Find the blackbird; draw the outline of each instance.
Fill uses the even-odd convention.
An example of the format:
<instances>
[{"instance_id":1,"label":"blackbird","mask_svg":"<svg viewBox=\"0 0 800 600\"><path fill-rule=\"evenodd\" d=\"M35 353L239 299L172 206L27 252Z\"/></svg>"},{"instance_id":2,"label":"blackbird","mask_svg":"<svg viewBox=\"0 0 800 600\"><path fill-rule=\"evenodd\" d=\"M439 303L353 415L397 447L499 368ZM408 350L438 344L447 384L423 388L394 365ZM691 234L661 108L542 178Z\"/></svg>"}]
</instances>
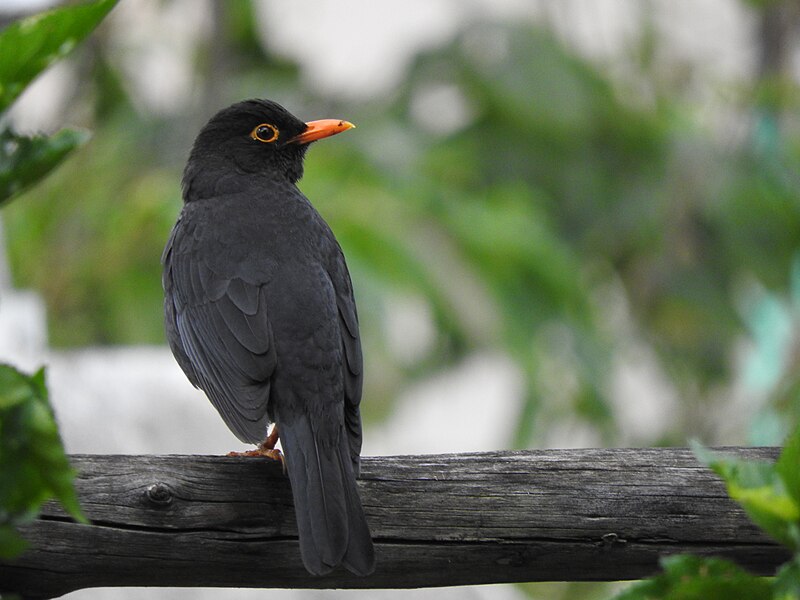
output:
<instances>
[{"instance_id":1,"label":"blackbird","mask_svg":"<svg viewBox=\"0 0 800 600\"><path fill-rule=\"evenodd\" d=\"M353 289L343 253L329 226L295 184L303 174L303 159L310 143L355 127L347 121L326 119L304 123L274 101L249 99L219 111L203 128L194 142L182 179L183 207L162 256L166 332L173 355L192 384L203 390L234 434L244 442L260 444L260 454L274 455L275 431L279 434L292 491L303 563L310 574L324 575L340 564L359 576L372 573L375 562L373 545L356 485L362 439L359 404L362 392L362 355ZM268 424L276 424L267 439Z\"/></svg>"}]
</instances>

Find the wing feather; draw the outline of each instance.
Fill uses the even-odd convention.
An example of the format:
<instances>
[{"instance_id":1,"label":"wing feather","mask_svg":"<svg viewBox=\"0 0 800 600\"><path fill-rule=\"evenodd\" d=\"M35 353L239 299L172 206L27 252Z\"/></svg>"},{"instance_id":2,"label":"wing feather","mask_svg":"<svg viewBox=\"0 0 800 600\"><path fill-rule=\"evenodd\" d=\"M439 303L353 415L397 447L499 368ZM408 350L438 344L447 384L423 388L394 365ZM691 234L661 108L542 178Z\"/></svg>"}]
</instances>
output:
<instances>
[{"instance_id":1,"label":"wing feather","mask_svg":"<svg viewBox=\"0 0 800 600\"><path fill-rule=\"evenodd\" d=\"M339 321L339 328L344 357L342 368L345 395L344 414L352 463L355 474L358 475L360 468L360 455L362 443L362 430L360 410L363 382L363 360L356 305L351 280L341 250L330 275L335 289Z\"/></svg>"},{"instance_id":2,"label":"wing feather","mask_svg":"<svg viewBox=\"0 0 800 600\"><path fill-rule=\"evenodd\" d=\"M229 427L242 441L258 443L264 439L268 424L268 405L272 376L277 362L263 286L250 283L234 276L228 277L209 268L194 250L197 231L183 229L180 219L174 229L164 253L164 275L166 330L169 341L180 365L194 385L204 390Z\"/></svg>"},{"instance_id":3,"label":"wing feather","mask_svg":"<svg viewBox=\"0 0 800 600\"><path fill-rule=\"evenodd\" d=\"M229 294L225 294L218 300L212 303L216 310L222 318L227 329L241 345L254 354L260 355L268 352L272 345L271 336L265 336L264 332L271 328L266 317L266 311L263 307L265 303L262 299L262 311L255 310L252 314L243 313Z\"/></svg>"},{"instance_id":4,"label":"wing feather","mask_svg":"<svg viewBox=\"0 0 800 600\"><path fill-rule=\"evenodd\" d=\"M236 306L240 310L247 315L255 315L258 308L259 300L259 287L247 283L242 279L237 277L230 280L228 284L226 293L230 299Z\"/></svg>"}]
</instances>

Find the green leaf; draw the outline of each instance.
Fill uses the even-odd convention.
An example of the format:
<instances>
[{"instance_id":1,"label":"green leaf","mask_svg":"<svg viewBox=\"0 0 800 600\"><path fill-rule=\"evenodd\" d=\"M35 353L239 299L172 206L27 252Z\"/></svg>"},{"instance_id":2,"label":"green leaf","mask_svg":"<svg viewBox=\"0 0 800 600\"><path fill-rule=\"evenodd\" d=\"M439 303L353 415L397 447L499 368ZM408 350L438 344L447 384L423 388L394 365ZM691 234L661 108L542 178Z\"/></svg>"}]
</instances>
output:
<instances>
[{"instance_id":1,"label":"green leaf","mask_svg":"<svg viewBox=\"0 0 800 600\"><path fill-rule=\"evenodd\" d=\"M45 136L27 137L19 136L7 129L0 132L0 205L9 200L37 182L59 164L73 150L87 141L90 136L88 132L77 130L64 129L49 137Z\"/></svg>"},{"instance_id":2,"label":"green leaf","mask_svg":"<svg viewBox=\"0 0 800 600\"><path fill-rule=\"evenodd\" d=\"M0 559L10 559L22 553L28 546L27 542L9 525L4 525L0 524Z\"/></svg>"},{"instance_id":3,"label":"green leaf","mask_svg":"<svg viewBox=\"0 0 800 600\"><path fill-rule=\"evenodd\" d=\"M782 566L778 572L774 582L774 598L777 600L796 600L800 599L800 555L795 555L794 559Z\"/></svg>"},{"instance_id":4,"label":"green leaf","mask_svg":"<svg viewBox=\"0 0 800 600\"><path fill-rule=\"evenodd\" d=\"M756 524L781 543L796 551L800 548L800 503L795 500L786 483L797 475L793 473L786 481L781 471L791 470L790 462L797 449L791 445L788 454L784 453L779 461L783 466L761 461L745 461L732 457L722 456L705 448L698 444L693 444L693 449L699 460L705 464L720 476L725 482L730 496L741 505Z\"/></svg>"},{"instance_id":5,"label":"green leaf","mask_svg":"<svg viewBox=\"0 0 800 600\"><path fill-rule=\"evenodd\" d=\"M698 557L691 555L676 555L661 560L664 572L650 579L635 584L617 596L613 600L729 600L733 598L740 600L765 600L773 597L769 580L751 575L733 563L723 559Z\"/></svg>"},{"instance_id":6,"label":"green leaf","mask_svg":"<svg viewBox=\"0 0 800 600\"><path fill-rule=\"evenodd\" d=\"M52 409L49 404L43 370L29 377L8 365L0 364L0 543L0 554L17 553L21 547L12 534L14 527L32 520L44 502L56 497L76 520L87 522L81 512L73 485L73 473L63 449Z\"/></svg>"},{"instance_id":7,"label":"green leaf","mask_svg":"<svg viewBox=\"0 0 800 600\"><path fill-rule=\"evenodd\" d=\"M797 505L800 506L800 426L795 431L786 441L784 447L778 460L775 465L775 469L781 478L787 491Z\"/></svg>"},{"instance_id":8,"label":"green leaf","mask_svg":"<svg viewBox=\"0 0 800 600\"><path fill-rule=\"evenodd\" d=\"M99 0L95 2L61 8L29 17L13 23L0 32L0 112L5 111L35 77L54 62L66 55L96 27L115 5L118 0Z\"/></svg>"}]
</instances>

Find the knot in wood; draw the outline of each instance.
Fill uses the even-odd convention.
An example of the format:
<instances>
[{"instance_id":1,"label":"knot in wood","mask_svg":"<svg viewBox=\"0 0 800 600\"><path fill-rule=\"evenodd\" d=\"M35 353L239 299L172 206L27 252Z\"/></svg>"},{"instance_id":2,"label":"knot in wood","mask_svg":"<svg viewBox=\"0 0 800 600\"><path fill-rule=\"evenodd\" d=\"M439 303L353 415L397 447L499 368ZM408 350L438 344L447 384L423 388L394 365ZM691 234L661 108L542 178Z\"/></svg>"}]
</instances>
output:
<instances>
[{"instance_id":1,"label":"knot in wood","mask_svg":"<svg viewBox=\"0 0 800 600\"><path fill-rule=\"evenodd\" d=\"M611 532L603 535L601 539L600 545L607 547L611 547L620 544L624 544L628 541L622 538L616 533Z\"/></svg>"},{"instance_id":2,"label":"knot in wood","mask_svg":"<svg viewBox=\"0 0 800 600\"><path fill-rule=\"evenodd\" d=\"M171 504L173 500L173 493L169 486L161 482L157 482L147 487L146 494L147 500L152 504L159 506L166 506Z\"/></svg>"}]
</instances>

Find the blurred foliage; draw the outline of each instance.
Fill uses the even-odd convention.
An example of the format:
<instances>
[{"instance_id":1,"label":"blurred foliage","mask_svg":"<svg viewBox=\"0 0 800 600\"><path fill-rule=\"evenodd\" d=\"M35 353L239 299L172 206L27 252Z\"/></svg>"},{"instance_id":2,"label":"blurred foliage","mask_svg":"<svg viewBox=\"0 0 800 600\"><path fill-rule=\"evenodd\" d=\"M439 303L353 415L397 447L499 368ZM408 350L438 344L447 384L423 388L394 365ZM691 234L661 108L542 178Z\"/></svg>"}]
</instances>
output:
<instances>
[{"instance_id":1,"label":"blurred foliage","mask_svg":"<svg viewBox=\"0 0 800 600\"><path fill-rule=\"evenodd\" d=\"M727 560L687 555L675 555L662 560L663 573L633 586L616 596L614 600L726 600L730 598L760 600L800 600L800 468L800 428L788 439L777 463L742 460L734 457L723 456L695 444L695 454L725 481L730 496L742 506L753 521L792 552L792 558L780 568L774 578L761 578L753 575Z\"/></svg>"},{"instance_id":2,"label":"blurred foliage","mask_svg":"<svg viewBox=\"0 0 800 600\"><path fill-rule=\"evenodd\" d=\"M54 415L49 404L43 369L30 377L8 365L0 364L0 558L10 558L25 549L25 543L15 531L15 527L29 522L35 519L42 504L52 498L58 499L70 515L82 522L86 522L80 510L72 482L74 474L64 453Z\"/></svg>"},{"instance_id":3,"label":"blurred foliage","mask_svg":"<svg viewBox=\"0 0 800 600\"><path fill-rule=\"evenodd\" d=\"M89 136L84 131L62 130L49 137L42 136L26 137L17 135L6 128L0 132L0 147L4 148L0 156L0 198L7 200L20 193L54 168L73 150L87 141Z\"/></svg>"},{"instance_id":4,"label":"blurred foliage","mask_svg":"<svg viewBox=\"0 0 800 600\"><path fill-rule=\"evenodd\" d=\"M687 436L724 437L747 426L720 421L719 396L736 388L754 399L747 410L758 414L751 436L765 443L777 443L789 428L781 416L800 412L796 343L798 306L793 288L800 251L800 135L785 114L797 104L794 81L758 81L726 94L725 105L742 132L737 138L701 116L679 71L659 63L661 41L646 24L628 59L628 78L611 77L606 69L579 56L545 28L522 24L481 23L464 29L450 44L418 55L402 85L389 96L341 105L302 88L297 67L268 53L260 42L250 2L214 3L214 23L193 55L198 95L166 117L145 110L119 68L113 32L78 57L88 81L77 93L95 107L95 138L60 172L5 213L15 283L40 289L47 300L52 342L57 346L163 342L159 255L180 205L178 177L194 134L213 110L246 96L276 98L302 117L341 116L359 124L357 134L312 149L301 186L329 221L344 247L356 285L367 359L367 419L390 412L393 396L410 381L480 350L499 349L513 358L525 377L526 389L513 446L565 444L563 431L579 431L591 443L681 444ZM678 401L653 435L621 430L612 396L620 363L640 356L639 347L653 351L656 372ZM398 339L386 325L397 297L421 301L433 332L429 339ZM751 387L761 376L772 377L770 387ZM784 342L768 346L778 328Z\"/></svg>"},{"instance_id":5,"label":"blurred foliage","mask_svg":"<svg viewBox=\"0 0 800 600\"><path fill-rule=\"evenodd\" d=\"M778 292L759 287L751 291L741 303L744 324L747 330L751 348L738 376L742 387L764 403L749 428L749 441L754 444L767 445L787 435L794 423L800 422L800 372L797 368L797 333L800 322L800 251L794 257L787 291ZM767 398L772 402L763 402Z\"/></svg>"},{"instance_id":6,"label":"blurred foliage","mask_svg":"<svg viewBox=\"0 0 800 600\"><path fill-rule=\"evenodd\" d=\"M61 346L160 340L163 335L160 279L152 280L160 271L159 252L165 227L174 220L180 203L178 173L158 168L150 159L156 151L139 130L126 129L131 119L121 116L102 125L86 149L70 159L69 167L54 174L22 203L10 206L5 215L10 240L20 233L33 236L38 242L26 246L19 266L12 254L12 263L43 291L48 302L52 343Z\"/></svg>"},{"instance_id":7,"label":"blurred foliage","mask_svg":"<svg viewBox=\"0 0 800 600\"><path fill-rule=\"evenodd\" d=\"M69 514L81 522L87 522L81 512L73 485L73 472L64 451L46 388L44 369L31 376L23 374L10 365L0 364L0 558L11 558L26 549L25 541L16 533L16 528L35 519L42 504L53 498L59 500ZM11 24L0 33L0 115L42 70L68 53L95 28L115 4L117 0L100 0L96 2L55 10ZM64 129L51 136L21 137L4 125L0 130L0 205L37 182L62 161L70 152L88 139L87 133Z\"/></svg>"},{"instance_id":8,"label":"blurred foliage","mask_svg":"<svg viewBox=\"0 0 800 600\"><path fill-rule=\"evenodd\" d=\"M690 555L674 555L662 560L663 573L655 577L636 584L630 589L616 596L615 600L728 600L732 598L743 600L769 600L773 598L782 598L789 600L797 596L772 596L772 587L767 579L752 576L734 563L723 559L697 557Z\"/></svg>"},{"instance_id":9,"label":"blurred foliage","mask_svg":"<svg viewBox=\"0 0 800 600\"><path fill-rule=\"evenodd\" d=\"M786 546L800 557L800 467L800 428L788 440L777 462L744 461L715 453L695 444L695 454L724 480L731 498L741 504L753 522L759 526L780 543Z\"/></svg>"},{"instance_id":10,"label":"blurred foliage","mask_svg":"<svg viewBox=\"0 0 800 600\"><path fill-rule=\"evenodd\" d=\"M116 0L100 0L95 2L48 12L13 23L0 32L0 55L3 59L0 63L0 114L6 111L33 79L54 62L67 55L88 35L116 4ZM17 135L7 128L0 126L0 205L40 179L62 161L69 153L88 139L86 132L63 130L50 137L42 136L28 137Z\"/></svg>"},{"instance_id":11,"label":"blurred foliage","mask_svg":"<svg viewBox=\"0 0 800 600\"><path fill-rule=\"evenodd\" d=\"M0 53L3 57L0 70L0 111L5 111L37 75L53 63L67 55L96 27L116 4L116 0L99 0L43 13L11 24L3 30L0 36Z\"/></svg>"}]
</instances>

